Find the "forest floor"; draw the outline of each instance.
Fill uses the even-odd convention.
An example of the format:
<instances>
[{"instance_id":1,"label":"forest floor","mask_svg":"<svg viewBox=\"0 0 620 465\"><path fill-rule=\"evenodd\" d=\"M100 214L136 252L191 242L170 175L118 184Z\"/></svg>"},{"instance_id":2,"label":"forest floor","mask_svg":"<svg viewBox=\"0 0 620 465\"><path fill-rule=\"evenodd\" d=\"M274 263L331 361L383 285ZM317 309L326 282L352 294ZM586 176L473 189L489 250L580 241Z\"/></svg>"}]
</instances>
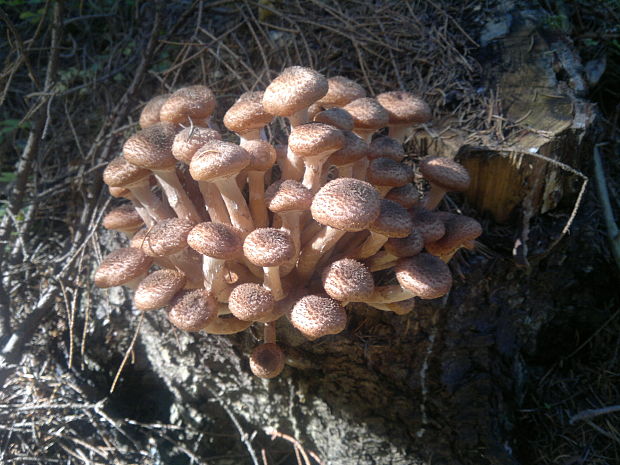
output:
<instances>
[{"instance_id":1,"label":"forest floor","mask_svg":"<svg viewBox=\"0 0 620 465\"><path fill-rule=\"evenodd\" d=\"M363 84L371 94L397 88L414 89L426 97L437 115L458 114L465 131L487 130L486 116L491 95L480 89L483 73L478 59L490 51L479 45L479 36L499 19L489 16L499 2L387 1L371 14L368 2L309 2L303 9L295 2L266 1L160 2L109 1L101 2L73 2L0 0L0 19L6 39L0 46L0 240L0 345L3 354L0 369L0 463L172 463L159 456L157 444L166 443L181 463L234 463L245 447L234 425L210 439L220 444L209 457L198 457L180 426L164 422L163 408L173 402L163 385L160 392L141 394L137 381L149 370L129 348L136 326L121 331L112 322L118 315L102 314L92 307L91 273L108 247L98 225L110 202L101 181L102 168L117 154L124 139L136 128L138 113L149 97L189 83L207 83L218 95L218 118L240 92L262 88L286 65L301 64L314 67L327 75L345 75ZM568 298L542 332L533 352L523 355L530 374L516 408L518 414L514 427L515 455L525 464L620 464L620 294L612 283L619 283L620 275L607 240L601 202L596 193L592 165L589 160L580 168L592 179L575 223L588 245L567 252L585 256L583 264L567 259L574 268L566 272L584 282L583 298L592 310L586 314L573 312ZM539 1L533 5L545 13L547 26L565 34L579 51L591 82L588 98L599 105L596 140L600 146L612 211L620 221L620 12L617 0ZM288 438L269 439L265 434L256 439L255 447L269 451L271 463L296 463L299 448ZM132 355L115 393L107 395L125 353ZM133 408L135 399L145 395L149 410ZM88 356L102 350L106 357Z\"/></svg>"}]
</instances>

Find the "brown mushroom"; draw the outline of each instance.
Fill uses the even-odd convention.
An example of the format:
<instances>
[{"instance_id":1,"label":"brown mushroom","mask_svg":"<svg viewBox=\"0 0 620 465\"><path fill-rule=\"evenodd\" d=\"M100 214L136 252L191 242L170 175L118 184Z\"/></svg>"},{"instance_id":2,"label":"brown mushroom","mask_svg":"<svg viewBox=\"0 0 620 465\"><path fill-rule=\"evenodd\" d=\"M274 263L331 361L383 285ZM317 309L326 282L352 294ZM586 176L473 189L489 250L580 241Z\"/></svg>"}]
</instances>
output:
<instances>
[{"instance_id":1,"label":"brown mushroom","mask_svg":"<svg viewBox=\"0 0 620 465\"><path fill-rule=\"evenodd\" d=\"M141 250L134 248L120 248L115 250L105 257L95 273L94 282L97 287L105 288L124 285L132 289L136 287L147 272L152 263L152 259L146 256Z\"/></svg>"},{"instance_id":2,"label":"brown mushroom","mask_svg":"<svg viewBox=\"0 0 620 465\"><path fill-rule=\"evenodd\" d=\"M420 124L427 123L432 117L431 109L427 103L417 95L404 91L393 91L382 93L377 95L376 99L387 111L389 115L389 136L397 140L402 143L411 127Z\"/></svg>"},{"instance_id":3,"label":"brown mushroom","mask_svg":"<svg viewBox=\"0 0 620 465\"><path fill-rule=\"evenodd\" d=\"M300 299L294 306L289 314L289 318L293 326L297 329L309 340L313 340L323 336L340 333L345 329L347 321L347 316L343 307L336 301L326 296L316 295L309 295Z\"/></svg>"},{"instance_id":4,"label":"brown mushroom","mask_svg":"<svg viewBox=\"0 0 620 465\"><path fill-rule=\"evenodd\" d=\"M185 285L187 280L185 274L176 270L162 269L154 272L150 274L139 283L134 295L134 303L139 310L145 311L157 309L167 306L175 295L182 290Z\"/></svg>"},{"instance_id":5,"label":"brown mushroom","mask_svg":"<svg viewBox=\"0 0 620 465\"><path fill-rule=\"evenodd\" d=\"M426 193L422 203L427 210L433 210L438 206L446 192L454 191L461 192L467 190L470 184L470 177L468 172L462 165L451 159L444 157L434 157L430 156L422 159L419 164L419 168L420 172L431 185L430 191Z\"/></svg>"}]
</instances>

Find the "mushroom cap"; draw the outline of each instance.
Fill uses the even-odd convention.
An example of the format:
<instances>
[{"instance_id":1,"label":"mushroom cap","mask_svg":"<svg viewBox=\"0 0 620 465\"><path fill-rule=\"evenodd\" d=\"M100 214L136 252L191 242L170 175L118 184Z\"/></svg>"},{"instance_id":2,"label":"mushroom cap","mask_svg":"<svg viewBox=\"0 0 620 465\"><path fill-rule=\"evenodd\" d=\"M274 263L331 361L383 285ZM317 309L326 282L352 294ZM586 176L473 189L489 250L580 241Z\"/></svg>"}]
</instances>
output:
<instances>
[{"instance_id":1,"label":"mushroom cap","mask_svg":"<svg viewBox=\"0 0 620 465\"><path fill-rule=\"evenodd\" d=\"M402 238L406 237L411 233L412 227L412 220L407 210L397 203L390 200L382 199L380 206L380 214L369 226L369 230L375 233L392 238Z\"/></svg>"},{"instance_id":2,"label":"mushroom cap","mask_svg":"<svg viewBox=\"0 0 620 465\"><path fill-rule=\"evenodd\" d=\"M403 160L405 156L405 152L401 143L397 140L393 138L385 136L381 136L374 139L370 144L370 149L369 158L372 159L383 157L390 158L398 163Z\"/></svg>"},{"instance_id":3,"label":"mushroom cap","mask_svg":"<svg viewBox=\"0 0 620 465\"><path fill-rule=\"evenodd\" d=\"M410 211L413 223L413 228L419 231L425 244L437 241L445 234L445 227L443 219L435 212L431 212L423 209L415 208Z\"/></svg>"},{"instance_id":4,"label":"mushroom cap","mask_svg":"<svg viewBox=\"0 0 620 465\"><path fill-rule=\"evenodd\" d=\"M311 212L314 219L318 222L336 229L354 232L366 229L370 223L376 219L380 212L380 196L377 190L369 183L351 178L339 178L329 182L316 193L311 205Z\"/></svg>"},{"instance_id":5,"label":"mushroom cap","mask_svg":"<svg viewBox=\"0 0 620 465\"><path fill-rule=\"evenodd\" d=\"M135 231L144 226L144 222L132 204L125 204L112 210L105 215L102 222L104 228L111 230L128 231Z\"/></svg>"},{"instance_id":6,"label":"mushroom cap","mask_svg":"<svg viewBox=\"0 0 620 465\"><path fill-rule=\"evenodd\" d=\"M261 103L262 105L262 101L264 96L264 91L246 91L238 96L235 102L236 103L243 101L248 101Z\"/></svg>"},{"instance_id":7,"label":"mushroom cap","mask_svg":"<svg viewBox=\"0 0 620 465\"><path fill-rule=\"evenodd\" d=\"M311 118L315 122L327 124L335 127L341 130L351 131L354 128L352 116L345 110L340 108L331 108L319 112Z\"/></svg>"},{"instance_id":8,"label":"mushroom cap","mask_svg":"<svg viewBox=\"0 0 620 465\"><path fill-rule=\"evenodd\" d=\"M409 257L417 255L424 249L424 241L419 231L413 228L406 237L398 238L389 238L384 245L384 249L390 254L397 257Z\"/></svg>"},{"instance_id":9,"label":"mushroom cap","mask_svg":"<svg viewBox=\"0 0 620 465\"><path fill-rule=\"evenodd\" d=\"M461 192L467 190L470 184L470 176L464 166L449 158L443 157L428 156L422 159L419 164L419 169L421 173L427 181L440 187L447 191L454 191Z\"/></svg>"},{"instance_id":10,"label":"mushroom cap","mask_svg":"<svg viewBox=\"0 0 620 465\"><path fill-rule=\"evenodd\" d=\"M103 173L103 179L104 183L111 187L121 187L130 186L150 176L151 172L148 170L140 167L128 162L122 155L109 162Z\"/></svg>"},{"instance_id":11,"label":"mushroom cap","mask_svg":"<svg viewBox=\"0 0 620 465\"><path fill-rule=\"evenodd\" d=\"M366 175L368 182L378 186L389 186L398 187L409 183L413 180L414 174L412 169L407 165L397 162L390 158L381 157L383 158L376 158L370 161Z\"/></svg>"},{"instance_id":12,"label":"mushroom cap","mask_svg":"<svg viewBox=\"0 0 620 465\"><path fill-rule=\"evenodd\" d=\"M270 185L265 192L265 201L269 210L275 213L281 213L291 211L301 211L308 210L311 205L313 197L312 191L304 186L301 182L293 180L280 180Z\"/></svg>"},{"instance_id":13,"label":"mushroom cap","mask_svg":"<svg viewBox=\"0 0 620 465\"><path fill-rule=\"evenodd\" d=\"M444 295L450 290L452 283L452 277L449 268L442 260L428 253L421 253L415 256L400 259L394 268L397 280L403 288L410 291L422 299L432 299L440 297Z\"/></svg>"},{"instance_id":14,"label":"mushroom cap","mask_svg":"<svg viewBox=\"0 0 620 465\"><path fill-rule=\"evenodd\" d=\"M293 66L283 70L281 74L272 81L264 92L263 103L265 110L271 114L281 116L289 116L309 106L318 100L326 94L328 90L328 84L327 80L323 75L312 69L299 66Z\"/></svg>"},{"instance_id":15,"label":"mushroom cap","mask_svg":"<svg viewBox=\"0 0 620 465\"><path fill-rule=\"evenodd\" d=\"M375 98L359 98L347 104L344 108L352 117L354 122L354 129L361 129L376 130L387 126L389 122L389 114L379 103Z\"/></svg>"},{"instance_id":16,"label":"mushroom cap","mask_svg":"<svg viewBox=\"0 0 620 465\"><path fill-rule=\"evenodd\" d=\"M235 287L232 291L229 297L228 305L231 312L234 316L243 321L264 321L265 317L270 316L275 307L275 300L271 292L260 284L252 283L244 283Z\"/></svg>"},{"instance_id":17,"label":"mushroom cap","mask_svg":"<svg viewBox=\"0 0 620 465\"><path fill-rule=\"evenodd\" d=\"M173 93L162 106L160 112L160 120L178 124L185 124L189 123L189 119L195 120L202 119L200 120L208 119L213 112L216 106L216 100L214 94L208 87L201 85L195 85L182 88Z\"/></svg>"},{"instance_id":18,"label":"mushroom cap","mask_svg":"<svg viewBox=\"0 0 620 465\"><path fill-rule=\"evenodd\" d=\"M249 171L258 171L263 172L268 170L273 166L276 161L276 149L270 144L263 140L249 140L244 142L242 147L247 151L250 157L250 161L246 168Z\"/></svg>"},{"instance_id":19,"label":"mushroom cap","mask_svg":"<svg viewBox=\"0 0 620 465\"><path fill-rule=\"evenodd\" d=\"M224 116L223 123L227 129L238 134L242 134L249 131L261 128L273 122L274 116L266 111L262 104L262 100L254 100L260 95L262 99L263 92L255 95L249 95L242 99L237 100L228 110Z\"/></svg>"},{"instance_id":20,"label":"mushroom cap","mask_svg":"<svg viewBox=\"0 0 620 465\"><path fill-rule=\"evenodd\" d=\"M482 227L478 221L470 217L462 215L450 214L444 223L446 233L437 241L425 244L426 250L433 255L442 256L451 253L465 244L474 240L482 234Z\"/></svg>"},{"instance_id":21,"label":"mushroom cap","mask_svg":"<svg viewBox=\"0 0 620 465\"><path fill-rule=\"evenodd\" d=\"M344 166L351 164L368 156L369 152L369 146L364 140L350 131L342 131L345 142L342 148L331 154L327 162L328 165Z\"/></svg>"},{"instance_id":22,"label":"mushroom cap","mask_svg":"<svg viewBox=\"0 0 620 465\"><path fill-rule=\"evenodd\" d=\"M295 253L295 246L289 233L283 230L272 228L258 228L251 232L245 239L243 246L244 253L250 262L257 266L264 267L273 267L281 265L292 258Z\"/></svg>"},{"instance_id":23,"label":"mushroom cap","mask_svg":"<svg viewBox=\"0 0 620 465\"><path fill-rule=\"evenodd\" d=\"M165 102L170 96L172 94L162 94L154 97L147 102L140 115L139 122L140 127L143 129L160 122L160 112L161 108Z\"/></svg>"},{"instance_id":24,"label":"mushroom cap","mask_svg":"<svg viewBox=\"0 0 620 465\"><path fill-rule=\"evenodd\" d=\"M211 181L220 178L228 178L236 175L248 165L250 161L250 156L246 150L236 144L224 141L212 140L200 148L195 154L190 164L190 173L193 178L198 181Z\"/></svg>"},{"instance_id":25,"label":"mushroom cap","mask_svg":"<svg viewBox=\"0 0 620 465\"><path fill-rule=\"evenodd\" d=\"M345 329L347 321L347 314L343 307L335 300L326 296L316 295L309 295L300 299L295 305L289 314L289 318L293 326L299 330L307 339L313 340L326 335L337 334L341 332Z\"/></svg>"},{"instance_id":26,"label":"mushroom cap","mask_svg":"<svg viewBox=\"0 0 620 465\"><path fill-rule=\"evenodd\" d=\"M295 155L302 158L317 156L329 151L335 151L340 149L345 145L344 136L341 130L329 125L321 123L307 123L292 128L288 141L288 145Z\"/></svg>"},{"instance_id":27,"label":"mushroom cap","mask_svg":"<svg viewBox=\"0 0 620 465\"><path fill-rule=\"evenodd\" d=\"M261 378L270 379L279 375L283 370L285 363L285 355L281 348L276 343L265 343L267 344L262 344L253 349L249 360L250 364L250 368L253 374Z\"/></svg>"},{"instance_id":28,"label":"mushroom cap","mask_svg":"<svg viewBox=\"0 0 620 465\"><path fill-rule=\"evenodd\" d=\"M338 260L325 267L322 273L322 280L325 291L331 298L340 301L362 301L370 297L374 290L374 280L372 274L366 266L355 260L347 258Z\"/></svg>"},{"instance_id":29,"label":"mushroom cap","mask_svg":"<svg viewBox=\"0 0 620 465\"><path fill-rule=\"evenodd\" d=\"M119 248L107 255L99 266L94 277L94 282L97 287L104 288L119 286L132 280L147 272L152 263L152 259L144 254L141 250L134 248Z\"/></svg>"},{"instance_id":30,"label":"mushroom cap","mask_svg":"<svg viewBox=\"0 0 620 465\"><path fill-rule=\"evenodd\" d=\"M308 118L309 121L312 121L315 116L320 112L324 110L322 106L317 103L313 103L313 104L309 106L307 110Z\"/></svg>"},{"instance_id":31,"label":"mushroom cap","mask_svg":"<svg viewBox=\"0 0 620 465\"><path fill-rule=\"evenodd\" d=\"M404 185L392 188L383 198L394 201L398 203L405 208L408 209L412 208L419 203L420 195L416 187L413 183L408 183Z\"/></svg>"},{"instance_id":32,"label":"mushroom cap","mask_svg":"<svg viewBox=\"0 0 620 465\"><path fill-rule=\"evenodd\" d=\"M158 309L166 306L178 292L182 290L187 280L185 274L179 271L168 269L161 269L150 274L139 283L134 295L134 303L137 308L144 311Z\"/></svg>"},{"instance_id":33,"label":"mushroom cap","mask_svg":"<svg viewBox=\"0 0 620 465\"><path fill-rule=\"evenodd\" d=\"M415 297L402 301L392 302L384 304L391 311L398 315L404 315L410 313L414 309L415 305Z\"/></svg>"},{"instance_id":34,"label":"mushroom cap","mask_svg":"<svg viewBox=\"0 0 620 465\"><path fill-rule=\"evenodd\" d=\"M187 237L187 243L191 248L204 255L221 260L229 260L241 255L243 240L239 231L230 225L212 222L204 222L196 225L189 233Z\"/></svg>"},{"instance_id":35,"label":"mushroom cap","mask_svg":"<svg viewBox=\"0 0 620 465\"><path fill-rule=\"evenodd\" d=\"M389 124L406 126L428 122L432 117L432 113L428 104L420 97L405 91L392 91L379 94L376 98L379 103L386 109L389 114Z\"/></svg>"},{"instance_id":36,"label":"mushroom cap","mask_svg":"<svg viewBox=\"0 0 620 465\"><path fill-rule=\"evenodd\" d=\"M218 131L208 128L195 126L185 128L178 133L174 138L171 150L173 155L177 160L189 165L193 157L197 150L207 143L213 140L221 140L221 135Z\"/></svg>"},{"instance_id":37,"label":"mushroom cap","mask_svg":"<svg viewBox=\"0 0 620 465\"><path fill-rule=\"evenodd\" d=\"M366 97L366 92L363 87L354 81L343 76L335 76L327 79L328 85L328 89L327 94L320 99L317 103L322 106L327 108L332 107L343 107L352 101L357 99Z\"/></svg>"},{"instance_id":38,"label":"mushroom cap","mask_svg":"<svg viewBox=\"0 0 620 465\"><path fill-rule=\"evenodd\" d=\"M176 160L172 154L172 147L176 132L176 126L166 122L157 123L139 131L128 139L123 146L123 155L128 162L146 169L153 170L162 170L174 168Z\"/></svg>"},{"instance_id":39,"label":"mushroom cap","mask_svg":"<svg viewBox=\"0 0 620 465\"><path fill-rule=\"evenodd\" d=\"M181 251L187 247L187 238L194 225L191 221L178 218L168 218L158 222L152 226L143 241L141 249L146 255L153 257L167 256Z\"/></svg>"},{"instance_id":40,"label":"mushroom cap","mask_svg":"<svg viewBox=\"0 0 620 465\"><path fill-rule=\"evenodd\" d=\"M108 186L108 189L111 196L115 198L126 198L131 195L131 193L128 189L121 187L116 187Z\"/></svg>"},{"instance_id":41,"label":"mushroom cap","mask_svg":"<svg viewBox=\"0 0 620 465\"><path fill-rule=\"evenodd\" d=\"M192 332L200 331L212 320L218 316L218 305L213 296L203 289L181 291L173 298L167 311L167 316L169 320L173 325L182 330Z\"/></svg>"}]
</instances>

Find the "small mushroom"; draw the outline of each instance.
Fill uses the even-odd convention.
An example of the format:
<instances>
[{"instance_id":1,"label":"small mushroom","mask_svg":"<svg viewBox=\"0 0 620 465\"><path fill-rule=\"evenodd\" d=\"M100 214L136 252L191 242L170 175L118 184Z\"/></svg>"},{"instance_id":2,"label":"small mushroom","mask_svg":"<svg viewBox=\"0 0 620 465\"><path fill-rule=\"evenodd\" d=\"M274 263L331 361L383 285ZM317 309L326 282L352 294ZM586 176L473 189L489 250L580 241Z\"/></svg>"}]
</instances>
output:
<instances>
[{"instance_id":1,"label":"small mushroom","mask_svg":"<svg viewBox=\"0 0 620 465\"><path fill-rule=\"evenodd\" d=\"M216 319L218 315L218 306L216 301L208 292L203 289L198 289L194 290L188 290L179 292L171 301L167 311L168 320L176 327L182 330L190 332L196 332L205 328L211 321Z\"/></svg>"},{"instance_id":2,"label":"small mushroom","mask_svg":"<svg viewBox=\"0 0 620 465\"><path fill-rule=\"evenodd\" d=\"M434 157L430 156L422 159L419 164L419 168L420 172L431 185L430 191L426 193L422 203L427 210L433 210L438 206L446 192L456 191L457 192L462 192L468 189L470 184L470 177L465 167L453 160L445 157Z\"/></svg>"},{"instance_id":3,"label":"small mushroom","mask_svg":"<svg viewBox=\"0 0 620 465\"><path fill-rule=\"evenodd\" d=\"M281 348L276 343L266 343L260 345L253 349L249 359L250 363L250 368L253 374L261 378L270 379L279 375L283 370L285 363L285 355Z\"/></svg>"},{"instance_id":4,"label":"small mushroom","mask_svg":"<svg viewBox=\"0 0 620 465\"><path fill-rule=\"evenodd\" d=\"M170 96L170 94L162 94L154 97L147 102L140 115L139 122L140 127L143 129L160 122L160 112L161 108L166 101Z\"/></svg>"},{"instance_id":5,"label":"small mushroom","mask_svg":"<svg viewBox=\"0 0 620 465\"><path fill-rule=\"evenodd\" d=\"M367 300L372 294L374 290L374 281L371 273L365 265L358 261L346 258L333 262L325 268L322 273L322 281L325 292L332 298L340 302L343 307L349 302L362 302Z\"/></svg>"},{"instance_id":6,"label":"small mushroom","mask_svg":"<svg viewBox=\"0 0 620 465\"><path fill-rule=\"evenodd\" d=\"M142 227L144 226L144 222L133 205L123 205L110 211L103 219L102 224L106 229L119 231L124 233L130 238Z\"/></svg>"},{"instance_id":7,"label":"small mushroom","mask_svg":"<svg viewBox=\"0 0 620 465\"><path fill-rule=\"evenodd\" d=\"M139 283L134 295L134 303L139 310L145 311L158 309L167 306L175 295L182 290L185 285L187 280L185 274L176 270L165 269L158 270L150 274Z\"/></svg>"},{"instance_id":8,"label":"small mushroom","mask_svg":"<svg viewBox=\"0 0 620 465\"><path fill-rule=\"evenodd\" d=\"M411 127L420 124L427 123L432 117L431 109L427 103L419 97L409 92L403 91L392 91L383 93L377 95L376 99L387 111L389 115L389 136L397 140L402 143Z\"/></svg>"},{"instance_id":9,"label":"small mushroom","mask_svg":"<svg viewBox=\"0 0 620 465\"><path fill-rule=\"evenodd\" d=\"M347 321L346 310L336 301L326 296L316 295L309 295L300 299L294 306L289 315L289 318L293 326L297 329L309 340L314 340L323 336L340 333L345 329Z\"/></svg>"},{"instance_id":10,"label":"small mushroom","mask_svg":"<svg viewBox=\"0 0 620 465\"><path fill-rule=\"evenodd\" d=\"M190 125L190 122L198 126L207 125L210 118L216 106L216 100L214 94L208 87L201 85L196 85L182 88L173 93L165 102L160 109L160 121L177 124Z\"/></svg>"},{"instance_id":11,"label":"small mushroom","mask_svg":"<svg viewBox=\"0 0 620 465\"><path fill-rule=\"evenodd\" d=\"M136 287L147 272L152 263L152 259L144 254L141 250L134 248L120 248L115 250L105 257L95 273L94 280L95 285L100 288L106 288L124 285L132 289Z\"/></svg>"}]
</instances>

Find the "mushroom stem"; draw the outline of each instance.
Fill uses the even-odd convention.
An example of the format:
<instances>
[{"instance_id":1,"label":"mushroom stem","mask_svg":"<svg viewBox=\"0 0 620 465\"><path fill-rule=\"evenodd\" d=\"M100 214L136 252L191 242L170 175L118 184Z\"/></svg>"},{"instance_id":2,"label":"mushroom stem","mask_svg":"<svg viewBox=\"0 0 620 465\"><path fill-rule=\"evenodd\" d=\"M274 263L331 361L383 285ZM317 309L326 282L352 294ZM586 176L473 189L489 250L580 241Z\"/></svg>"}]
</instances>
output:
<instances>
[{"instance_id":1,"label":"mushroom stem","mask_svg":"<svg viewBox=\"0 0 620 465\"><path fill-rule=\"evenodd\" d=\"M372 295L364 301L372 305L375 303L391 303L409 299L416 296L410 291L404 289L399 285L394 285L376 286Z\"/></svg>"},{"instance_id":2,"label":"mushroom stem","mask_svg":"<svg viewBox=\"0 0 620 465\"><path fill-rule=\"evenodd\" d=\"M358 259L363 259L368 258L376 254L387 241L389 237L370 231L370 234L363 243L350 253L346 255L351 258Z\"/></svg>"},{"instance_id":3,"label":"mushroom stem","mask_svg":"<svg viewBox=\"0 0 620 465\"><path fill-rule=\"evenodd\" d=\"M282 179L287 179L299 181L303 178L304 174L304 167L303 160L295 155L290 148L287 148L286 158L279 159L281 163L280 167L282 171Z\"/></svg>"},{"instance_id":4,"label":"mushroom stem","mask_svg":"<svg viewBox=\"0 0 620 465\"><path fill-rule=\"evenodd\" d=\"M265 204L265 192L264 183L265 173L262 171L251 171L247 172L249 188L249 206L256 229L257 228L268 227L268 219L267 208Z\"/></svg>"},{"instance_id":5,"label":"mushroom stem","mask_svg":"<svg viewBox=\"0 0 620 465\"><path fill-rule=\"evenodd\" d=\"M368 258L365 262L371 272L379 271L393 267L398 259L399 258L395 256L386 251L379 251L373 255Z\"/></svg>"},{"instance_id":6,"label":"mushroom stem","mask_svg":"<svg viewBox=\"0 0 620 465\"><path fill-rule=\"evenodd\" d=\"M280 277L279 266L274 266L272 267L263 267L264 273L264 286L270 290L275 300L278 301L283 299L285 295L283 290L281 281Z\"/></svg>"},{"instance_id":7,"label":"mushroom stem","mask_svg":"<svg viewBox=\"0 0 620 465\"><path fill-rule=\"evenodd\" d=\"M346 231L336 229L329 226L325 226L304 248L301 252L297 265L297 274L300 280L305 283L312 275L318 262L324 254L333 248L338 241L346 232Z\"/></svg>"},{"instance_id":8,"label":"mushroom stem","mask_svg":"<svg viewBox=\"0 0 620 465\"><path fill-rule=\"evenodd\" d=\"M214 180L221 194L231 219L231 224L246 234L252 231L254 227L250 212L244 197L235 181L234 177L230 178L221 178Z\"/></svg>"},{"instance_id":9,"label":"mushroom stem","mask_svg":"<svg viewBox=\"0 0 620 465\"><path fill-rule=\"evenodd\" d=\"M202 194L205 205L212 222L215 222L225 224L231 224L230 218L226 206L218 189L215 185L209 182L198 181L199 188Z\"/></svg>"},{"instance_id":10,"label":"mushroom stem","mask_svg":"<svg viewBox=\"0 0 620 465\"><path fill-rule=\"evenodd\" d=\"M402 144L409 133L411 128L410 126L404 126L389 126L388 136L398 141Z\"/></svg>"},{"instance_id":11,"label":"mushroom stem","mask_svg":"<svg viewBox=\"0 0 620 465\"><path fill-rule=\"evenodd\" d=\"M170 205L179 218L188 220L194 223L198 223L202 221L200 216L179 180L174 169L170 170L158 170L153 172L167 198Z\"/></svg>"},{"instance_id":12,"label":"mushroom stem","mask_svg":"<svg viewBox=\"0 0 620 465\"><path fill-rule=\"evenodd\" d=\"M262 130L264 134L264 129L254 129L241 133L243 134L238 134L240 139L239 145L243 146L244 143L248 141L255 140L259 140L263 139L264 140L261 133Z\"/></svg>"},{"instance_id":13,"label":"mushroom stem","mask_svg":"<svg viewBox=\"0 0 620 465\"><path fill-rule=\"evenodd\" d=\"M353 165L352 170L352 177L359 180L366 181L366 175L370 161L367 157L366 157L359 160Z\"/></svg>"},{"instance_id":14,"label":"mushroom stem","mask_svg":"<svg viewBox=\"0 0 620 465\"><path fill-rule=\"evenodd\" d=\"M263 334L264 343L276 343L276 328L275 321L271 321L273 322L265 323L264 326L264 336Z\"/></svg>"},{"instance_id":15,"label":"mushroom stem","mask_svg":"<svg viewBox=\"0 0 620 465\"><path fill-rule=\"evenodd\" d=\"M225 268L224 270L225 260L214 258L203 254L202 261L202 272L205 290L215 295L219 294L226 284L224 278Z\"/></svg>"},{"instance_id":16,"label":"mushroom stem","mask_svg":"<svg viewBox=\"0 0 620 465\"><path fill-rule=\"evenodd\" d=\"M330 151L323 152L315 156L309 157L304 157L303 161L305 168L302 185L314 193L318 191L321 186L321 175L324 163L335 150L328 150Z\"/></svg>"},{"instance_id":17,"label":"mushroom stem","mask_svg":"<svg viewBox=\"0 0 620 465\"><path fill-rule=\"evenodd\" d=\"M173 266L184 273L187 278L187 283L186 287L191 288L198 288L202 286L200 262L197 260L197 256L193 255L193 250L188 247L178 252L162 257L157 258L167 258Z\"/></svg>"},{"instance_id":18,"label":"mushroom stem","mask_svg":"<svg viewBox=\"0 0 620 465\"><path fill-rule=\"evenodd\" d=\"M447 191L435 184L431 183L431 188L425 195L421 203L422 206L427 210L431 211L437 208L444 196Z\"/></svg>"},{"instance_id":19,"label":"mushroom stem","mask_svg":"<svg viewBox=\"0 0 620 465\"><path fill-rule=\"evenodd\" d=\"M132 194L147 211L149 215L156 222L173 216L156 195L152 191L148 179L144 181L127 187Z\"/></svg>"}]
</instances>

